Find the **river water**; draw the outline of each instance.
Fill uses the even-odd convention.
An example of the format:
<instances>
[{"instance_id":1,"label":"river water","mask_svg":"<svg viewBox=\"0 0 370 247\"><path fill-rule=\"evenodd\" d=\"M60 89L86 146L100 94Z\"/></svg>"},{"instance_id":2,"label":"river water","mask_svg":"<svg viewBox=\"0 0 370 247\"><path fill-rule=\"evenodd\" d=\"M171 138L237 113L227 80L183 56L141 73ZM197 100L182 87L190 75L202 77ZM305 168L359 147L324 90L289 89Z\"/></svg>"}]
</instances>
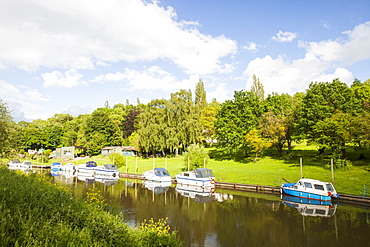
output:
<instances>
[{"instance_id":1,"label":"river water","mask_svg":"<svg viewBox=\"0 0 370 247\"><path fill-rule=\"evenodd\" d=\"M185 246L297 246L369 246L370 234L370 207L357 207L349 205L334 204L328 205L315 205L295 202L293 198L283 198L279 195L274 195L251 193L217 189L213 191L182 187L174 184L168 187L162 187L158 184L152 183L145 183L141 180L118 179L112 180L93 178L65 176L54 176L54 181L63 183L70 187L74 194L79 197L85 197L87 192L99 192L112 210L122 212L127 223L134 227L138 226L143 220L168 218L168 223L172 229L177 230Z\"/></svg>"}]
</instances>

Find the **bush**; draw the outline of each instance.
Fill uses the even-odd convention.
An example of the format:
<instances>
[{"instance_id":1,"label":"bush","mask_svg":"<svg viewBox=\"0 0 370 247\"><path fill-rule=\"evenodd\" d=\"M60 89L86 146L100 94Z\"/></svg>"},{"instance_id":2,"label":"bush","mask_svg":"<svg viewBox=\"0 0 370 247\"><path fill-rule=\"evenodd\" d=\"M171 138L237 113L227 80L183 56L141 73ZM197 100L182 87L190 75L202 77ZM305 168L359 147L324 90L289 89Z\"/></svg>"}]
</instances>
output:
<instances>
[{"instance_id":1,"label":"bush","mask_svg":"<svg viewBox=\"0 0 370 247\"><path fill-rule=\"evenodd\" d=\"M184 170L187 170L188 168L188 162L190 162L190 170L197 169L195 168L200 168L204 166L204 162L208 160L209 159L208 152L203 146L199 146L198 144L191 144L187 149L188 151L183 153L184 161Z\"/></svg>"},{"instance_id":2,"label":"bush","mask_svg":"<svg viewBox=\"0 0 370 247\"><path fill-rule=\"evenodd\" d=\"M112 162L113 163L119 167L126 166L126 160L125 156L121 155L123 154L115 153L113 153L108 156L108 157Z\"/></svg>"}]
</instances>

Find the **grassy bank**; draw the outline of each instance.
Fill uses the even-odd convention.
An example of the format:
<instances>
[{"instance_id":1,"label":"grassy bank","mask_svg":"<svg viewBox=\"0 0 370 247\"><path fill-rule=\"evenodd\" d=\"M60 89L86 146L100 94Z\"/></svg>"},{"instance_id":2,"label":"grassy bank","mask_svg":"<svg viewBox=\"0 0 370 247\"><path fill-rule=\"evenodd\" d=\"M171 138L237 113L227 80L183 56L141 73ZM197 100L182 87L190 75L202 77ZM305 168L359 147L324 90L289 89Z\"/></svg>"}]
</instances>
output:
<instances>
[{"instance_id":1,"label":"grassy bank","mask_svg":"<svg viewBox=\"0 0 370 247\"><path fill-rule=\"evenodd\" d=\"M149 221L136 229L132 229L122 222L121 217L104 211L104 202L94 193L88 196L86 202L74 197L67 189L50 183L47 179L35 174L28 175L22 172L10 171L5 167L0 166L0 237L2 246L181 246L175 232L171 232L163 220L157 222Z\"/></svg>"},{"instance_id":2,"label":"grassy bank","mask_svg":"<svg viewBox=\"0 0 370 247\"><path fill-rule=\"evenodd\" d=\"M279 186L286 181L295 182L300 178L300 157L303 161L303 176L307 178L312 178L324 181L332 181L332 176L329 168L330 160L319 156L316 147L302 144L295 146L292 152L288 155L278 157L274 152L266 154L253 164L253 157L241 159L227 159L221 155L214 149L209 149L210 157L207 162L207 167L213 170L217 181L238 183L275 186ZM347 194L360 195L364 194L364 185L370 189L370 152L357 151L349 148L348 155L351 160L353 165L348 169L336 169L334 173L334 180L335 186L338 192ZM134 157L127 157L127 167L121 167L120 171L125 172L141 174L154 167L165 167L173 177L185 167L183 157L179 156L174 158L150 158L146 159ZM73 161L77 164L83 163L89 160L95 160L99 165L111 163L110 159L100 156ZM359 156L365 156L365 159L358 161Z\"/></svg>"}]
</instances>

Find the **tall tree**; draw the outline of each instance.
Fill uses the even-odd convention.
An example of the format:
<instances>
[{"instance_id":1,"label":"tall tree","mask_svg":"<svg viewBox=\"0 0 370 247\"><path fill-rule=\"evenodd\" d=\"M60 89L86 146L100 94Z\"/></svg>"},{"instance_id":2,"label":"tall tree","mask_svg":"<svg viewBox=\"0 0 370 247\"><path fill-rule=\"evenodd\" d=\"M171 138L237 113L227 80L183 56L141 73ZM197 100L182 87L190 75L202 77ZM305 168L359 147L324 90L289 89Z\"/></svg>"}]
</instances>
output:
<instances>
[{"instance_id":1,"label":"tall tree","mask_svg":"<svg viewBox=\"0 0 370 247\"><path fill-rule=\"evenodd\" d=\"M200 110L201 112L207 105L206 96L206 92L204 86L204 82L200 79L196 86L195 95L195 104Z\"/></svg>"},{"instance_id":2,"label":"tall tree","mask_svg":"<svg viewBox=\"0 0 370 247\"><path fill-rule=\"evenodd\" d=\"M0 99L0 154L3 155L7 153L11 147L11 140L12 122L12 118L9 110L7 104Z\"/></svg>"},{"instance_id":3,"label":"tall tree","mask_svg":"<svg viewBox=\"0 0 370 247\"><path fill-rule=\"evenodd\" d=\"M360 101L356 99L353 92L346 84L341 82L337 78L330 83L326 82L321 82L311 83L309 88L299 108L298 113L297 125L302 136L308 139L308 141L319 144L321 147L325 147L329 146L333 152L340 150L345 154L345 145L349 139L344 131L348 128L348 121L342 121L338 119L338 116L348 119L348 115L360 111L361 107ZM333 125L331 129L329 126ZM341 139L340 135L343 135Z\"/></svg>"},{"instance_id":4,"label":"tall tree","mask_svg":"<svg viewBox=\"0 0 370 247\"><path fill-rule=\"evenodd\" d=\"M212 146L213 143L216 138L216 130L215 126L217 109L212 106L208 106L202 111L201 116L201 121L203 128L203 133L204 139L208 145Z\"/></svg>"},{"instance_id":5,"label":"tall tree","mask_svg":"<svg viewBox=\"0 0 370 247\"><path fill-rule=\"evenodd\" d=\"M250 90L260 101L263 101L264 99L264 95L265 93L264 88L259 78L258 79L254 73L253 75L253 83Z\"/></svg>"},{"instance_id":6,"label":"tall tree","mask_svg":"<svg viewBox=\"0 0 370 247\"><path fill-rule=\"evenodd\" d=\"M298 110L298 127L302 135L312 141L314 141L318 137L313 130L318 122L327 118L330 118L337 110L345 113L357 110L359 107L358 101L354 100L354 96L352 92L345 83L340 82L337 78L330 83L326 82L321 82L311 83L309 88L306 93Z\"/></svg>"},{"instance_id":7,"label":"tall tree","mask_svg":"<svg viewBox=\"0 0 370 247\"><path fill-rule=\"evenodd\" d=\"M248 154L249 147L246 142L245 135L251 130L256 128L263 111L263 107L257 97L251 92L242 90L234 92L234 99L225 101L216 115L217 120L216 125L216 133L219 149L225 154L231 155L236 154L240 154L244 155Z\"/></svg>"}]
</instances>

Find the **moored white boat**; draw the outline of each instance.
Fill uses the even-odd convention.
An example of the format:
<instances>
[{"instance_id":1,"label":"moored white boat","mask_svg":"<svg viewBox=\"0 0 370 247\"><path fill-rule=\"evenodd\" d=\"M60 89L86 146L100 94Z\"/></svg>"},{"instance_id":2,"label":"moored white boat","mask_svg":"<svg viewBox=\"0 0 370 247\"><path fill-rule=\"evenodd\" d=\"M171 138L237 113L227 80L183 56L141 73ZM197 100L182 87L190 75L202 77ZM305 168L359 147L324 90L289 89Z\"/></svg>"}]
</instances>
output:
<instances>
[{"instance_id":1,"label":"moored white boat","mask_svg":"<svg viewBox=\"0 0 370 247\"><path fill-rule=\"evenodd\" d=\"M162 168L154 168L153 170L149 170L143 173L143 175L146 180L158 182L172 182L172 179L169 173L166 169Z\"/></svg>"},{"instance_id":2,"label":"moored white boat","mask_svg":"<svg viewBox=\"0 0 370 247\"><path fill-rule=\"evenodd\" d=\"M94 161L90 161L86 162L86 164L81 164L77 165L77 171L80 173L90 173L94 174L95 170L95 169L97 166L96 162Z\"/></svg>"},{"instance_id":3,"label":"moored white boat","mask_svg":"<svg viewBox=\"0 0 370 247\"><path fill-rule=\"evenodd\" d=\"M64 171L75 171L76 169L76 168L75 164L71 163L67 163L67 164L61 166L61 170Z\"/></svg>"},{"instance_id":4,"label":"moored white boat","mask_svg":"<svg viewBox=\"0 0 370 247\"><path fill-rule=\"evenodd\" d=\"M281 186L281 193L284 193L288 195L312 200L316 200L329 201L333 198L340 198L336 191L332 183L327 182L323 182L318 180L301 178L297 183L287 183Z\"/></svg>"},{"instance_id":5,"label":"moored white boat","mask_svg":"<svg viewBox=\"0 0 370 247\"><path fill-rule=\"evenodd\" d=\"M119 171L117 166L112 164L106 164L102 166L96 166L94 169L96 175L106 176L119 177Z\"/></svg>"},{"instance_id":6,"label":"moored white boat","mask_svg":"<svg viewBox=\"0 0 370 247\"><path fill-rule=\"evenodd\" d=\"M11 161L7 164L9 167L21 167L22 164L19 159L15 159Z\"/></svg>"},{"instance_id":7,"label":"moored white boat","mask_svg":"<svg viewBox=\"0 0 370 247\"><path fill-rule=\"evenodd\" d=\"M198 186L203 186L210 187L215 185L215 178L213 174L212 170L205 168L198 168L192 171L183 172L177 175L176 176L177 183L182 184Z\"/></svg>"}]
</instances>

